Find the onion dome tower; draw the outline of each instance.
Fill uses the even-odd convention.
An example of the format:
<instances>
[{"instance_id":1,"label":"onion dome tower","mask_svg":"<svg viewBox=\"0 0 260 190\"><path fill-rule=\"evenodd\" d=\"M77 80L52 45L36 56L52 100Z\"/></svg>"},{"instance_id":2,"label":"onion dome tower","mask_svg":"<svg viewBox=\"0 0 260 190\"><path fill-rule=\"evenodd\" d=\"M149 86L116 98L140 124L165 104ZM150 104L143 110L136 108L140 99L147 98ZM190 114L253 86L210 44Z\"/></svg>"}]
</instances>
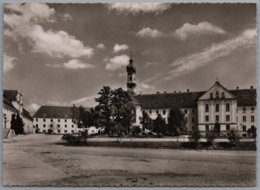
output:
<instances>
[{"instance_id":1,"label":"onion dome tower","mask_svg":"<svg viewBox=\"0 0 260 190\"><path fill-rule=\"evenodd\" d=\"M132 53L131 51L131 56L129 62L129 63L126 68L127 74L127 91L131 93L134 93L134 88L136 87L135 78L136 69L135 68L133 65Z\"/></svg>"}]
</instances>

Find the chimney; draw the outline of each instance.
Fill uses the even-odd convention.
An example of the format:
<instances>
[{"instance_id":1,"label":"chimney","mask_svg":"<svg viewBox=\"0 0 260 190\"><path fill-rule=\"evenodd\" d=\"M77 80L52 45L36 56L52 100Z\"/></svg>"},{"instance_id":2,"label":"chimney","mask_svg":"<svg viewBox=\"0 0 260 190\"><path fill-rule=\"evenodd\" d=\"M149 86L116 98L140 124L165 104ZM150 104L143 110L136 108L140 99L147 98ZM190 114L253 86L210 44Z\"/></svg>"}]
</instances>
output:
<instances>
[{"instance_id":1,"label":"chimney","mask_svg":"<svg viewBox=\"0 0 260 190\"><path fill-rule=\"evenodd\" d=\"M239 87L237 85L236 89L239 90Z\"/></svg>"},{"instance_id":2,"label":"chimney","mask_svg":"<svg viewBox=\"0 0 260 190\"><path fill-rule=\"evenodd\" d=\"M250 85L250 89L253 89L255 87L251 86Z\"/></svg>"},{"instance_id":3,"label":"chimney","mask_svg":"<svg viewBox=\"0 0 260 190\"><path fill-rule=\"evenodd\" d=\"M189 89L187 89L187 92L189 92Z\"/></svg>"}]
</instances>

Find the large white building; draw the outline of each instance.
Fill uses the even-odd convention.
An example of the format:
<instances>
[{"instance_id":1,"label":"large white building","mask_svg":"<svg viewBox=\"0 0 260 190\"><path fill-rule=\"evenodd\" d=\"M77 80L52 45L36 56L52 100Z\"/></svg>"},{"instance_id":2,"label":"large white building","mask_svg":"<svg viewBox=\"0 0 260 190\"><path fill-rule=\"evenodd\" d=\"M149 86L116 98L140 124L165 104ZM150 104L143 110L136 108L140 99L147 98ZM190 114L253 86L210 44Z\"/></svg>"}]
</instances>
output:
<instances>
[{"instance_id":1,"label":"large white building","mask_svg":"<svg viewBox=\"0 0 260 190\"><path fill-rule=\"evenodd\" d=\"M41 106L38 111L34 114L33 118L33 123L38 133L44 133L65 134L77 133L83 131L83 129L82 128L78 128L76 124L73 122L72 117L72 110L71 112L72 107L54 106Z\"/></svg>"},{"instance_id":2,"label":"large white building","mask_svg":"<svg viewBox=\"0 0 260 190\"><path fill-rule=\"evenodd\" d=\"M24 123L24 132L27 133L32 133L34 132L33 125L33 119L30 114L23 106L23 97L22 93L18 90L4 90L3 95L3 123L4 135L8 133L9 132L11 128L11 124L12 116L16 116L18 113L22 119Z\"/></svg>"},{"instance_id":3,"label":"large white building","mask_svg":"<svg viewBox=\"0 0 260 190\"><path fill-rule=\"evenodd\" d=\"M133 92L136 85L134 80L136 71L133 64L132 56L127 67L127 88L132 97L136 110L136 117L134 125L142 127L141 120L144 111L154 120L160 113L167 123L168 115L171 108L178 107L185 115L187 121L186 126L189 134L194 128L198 128L203 133L213 129L213 128L222 133L225 133L234 128L242 133L243 137L247 135L247 131L256 127L256 89L252 86L248 89L241 89L237 88L233 90L229 90L217 81L207 91L191 92L188 90L184 92L162 93L157 92L156 94L141 94L137 95Z\"/></svg>"}]
</instances>

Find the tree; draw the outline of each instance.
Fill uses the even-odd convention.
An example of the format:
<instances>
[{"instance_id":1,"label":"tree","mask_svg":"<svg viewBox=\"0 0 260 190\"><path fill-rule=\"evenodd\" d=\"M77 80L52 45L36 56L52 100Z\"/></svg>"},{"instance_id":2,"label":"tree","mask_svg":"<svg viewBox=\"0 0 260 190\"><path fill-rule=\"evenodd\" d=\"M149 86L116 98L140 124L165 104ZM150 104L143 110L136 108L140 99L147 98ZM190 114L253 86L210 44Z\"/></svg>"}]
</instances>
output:
<instances>
[{"instance_id":1,"label":"tree","mask_svg":"<svg viewBox=\"0 0 260 190\"><path fill-rule=\"evenodd\" d=\"M113 94L111 88L108 86L104 86L97 94L101 96L95 99L98 104L94 109L100 113L99 124L105 127L105 133L109 133L111 130L112 126L113 126L111 122L112 112L111 98Z\"/></svg>"},{"instance_id":2,"label":"tree","mask_svg":"<svg viewBox=\"0 0 260 190\"><path fill-rule=\"evenodd\" d=\"M171 109L169 113L168 120L168 129L170 133L175 135L179 135L179 132L183 132L185 129L186 122L185 117L185 116L179 108L175 107Z\"/></svg>"},{"instance_id":3,"label":"tree","mask_svg":"<svg viewBox=\"0 0 260 190\"><path fill-rule=\"evenodd\" d=\"M144 112L143 113L143 117L139 118L141 119L142 129L144 133L145 129L152 130L153 124L153 120L149 117L148 113Z\"/></svg>"},{"instance_id":4,"label":"tree","mask_svg":"<svg viewBox=\"0 0 260 190\"><path fill-rule=\"evenodd\" d=\"M199 130L196 126L192 131L191 136L189 136L190 143L191 141L197 149L199 141L200 140L201 136L201 135Z\"/></svg>"},{"instance_id":5,"label":"tree","mask_svg":"<svg viewBox=\"0 0 260 190\"><path fill-rule=\"evenodd\" d=\"M24 132L24 125L25 125L21 117L20 118L20 114L17 114L16 119L16 127L17 131L14 132L17 134L23 134Z\"/></svg>"},{"instance_id":6,"label":"tree","mask_svg":"<svg viewBox=\"0 0 260 190\"><path fill-rule=\"evenodd\" d=\"M213 130L207 132L206 135L207 142L211 145L213 145L214 140L216 137L216 132L213 128Z\"/></svg>"},{"instance_id":7,"label":"tree","mask_svg":"<svg viewBox=\"0 0 260 190\"><path fill-rule=\"evenodd\" d=\"M166 125L165 121L162 117L161 114L158 114L157 118L153 121L153 130L156 134L157 132L158 137L160 134L164 134L165 133Z\"/></svg>"},{"instance_id":8,"label":"tree","mask_svg":"<svg viewBox=\"0 0 260 190\"><path fill-rule=\"evenodd\" d=\"M119 88L112 91L111 104L111 106L112 118L116 125L120 126L122 127L121 132L124 132L128 134L130 131L130 127L133 121L134 115L134 106L132 102L132 100L129 94L121 88Z\"/></svg>"},{"instance_id":9,"label":"tree","mask_svg":"<svg viewBox=\"0 0 260 190\"><path fill-rule=\"evenodd\" d=\"M239 134L235 129L231 129L227 134L227 137L231 144L236 145L239 143L240 139L241 138Z\"/></svg>"},{"instance_id":10,"label":"tree","mask_svg":"<svg viewBox=\"0 0 260 190\"><path fill-rule=\"evenodd\" d=\"M11 119L11 124L10 128L15 131L15 134L17 129L15 128L17 128L16 121L16 115L14 114L12 114Z\"/></svg>"}]
</instances>

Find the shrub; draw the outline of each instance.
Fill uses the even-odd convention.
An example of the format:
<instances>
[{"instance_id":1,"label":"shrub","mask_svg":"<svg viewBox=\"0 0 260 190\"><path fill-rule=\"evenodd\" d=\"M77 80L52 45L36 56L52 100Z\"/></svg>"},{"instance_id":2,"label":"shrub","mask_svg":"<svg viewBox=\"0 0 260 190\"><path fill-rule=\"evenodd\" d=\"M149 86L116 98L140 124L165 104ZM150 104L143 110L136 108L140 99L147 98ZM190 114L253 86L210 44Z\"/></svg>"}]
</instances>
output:
<instances>
[{"instance_id":1,"label":"shrub","mask_svg":"<svg viewBox=\"0 0 260 190\"><path fill-rule=\"evenodd\" d=\"M195 147L197 147L200 139L201 137L200 131L196 128L193 130L192 129L191 136L189 136L189 138L190 142L194 144Z\"/></svg>"},{"instance_id":2,"label":"shrub","mask_svg":"<svg viewBox=\"0 0 260 190\"><path fill-rule=\"evenodd\" d=\"M206 136L207 142L211 145L213 145L214 139L216 138L216 134L215 130L212 130L208 132L207 131Z\"/></svg>"},{"instance_id":3,"label":"shrub","mask_svg":"<svg viewBox=\"0 0 260 190\"><path fill-rule=\"evenodd\" d=\"M236 130L232 129L233 130L229 130L231 131L227 133L227 137L231 144L236 145L239 143L240 138L241 138L239 134Z\"/></svg>"}]
</instances>

